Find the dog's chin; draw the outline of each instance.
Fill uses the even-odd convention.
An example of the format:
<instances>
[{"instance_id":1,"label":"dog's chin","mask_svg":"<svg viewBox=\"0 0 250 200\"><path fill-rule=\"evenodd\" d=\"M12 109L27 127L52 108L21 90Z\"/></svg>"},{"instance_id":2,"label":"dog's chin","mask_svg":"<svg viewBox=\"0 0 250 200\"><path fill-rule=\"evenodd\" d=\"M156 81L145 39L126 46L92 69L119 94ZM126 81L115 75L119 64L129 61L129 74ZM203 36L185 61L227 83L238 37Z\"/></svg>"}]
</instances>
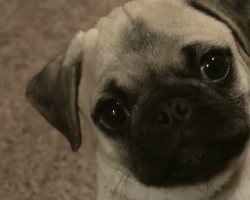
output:
<instances>
[{"instance_id":1,"label":"dog's chin","mask_svg":"<svg viewBox=\"0 0 250 200\"><path fill-rule=\"evenodd\" d=\"M136 160L131 161L134 163L130 166L130 170L138 181L147 186L158 187L158 188L185 185L190 185L208 181L212 178L227 170L230 166L231 161L236 158L240 157L244 149L246 142L248 139L248 132L246 132L237 134L226 139L202 143L180 144L170 156L169 154L165 161L160 157L157 158L153 157L149 157L145 159L144 155L137 156Z\"/></svg>"}]
</instances>

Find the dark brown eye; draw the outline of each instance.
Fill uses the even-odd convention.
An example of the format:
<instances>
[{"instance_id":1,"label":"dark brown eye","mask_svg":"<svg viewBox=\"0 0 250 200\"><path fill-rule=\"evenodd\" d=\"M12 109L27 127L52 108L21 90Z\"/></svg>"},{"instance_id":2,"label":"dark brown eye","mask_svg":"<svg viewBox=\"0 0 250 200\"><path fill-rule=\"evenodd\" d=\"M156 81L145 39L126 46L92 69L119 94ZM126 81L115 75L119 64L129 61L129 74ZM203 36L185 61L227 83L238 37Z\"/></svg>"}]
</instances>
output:
<instances>
[{"instance_id":1,"label":"dark brown eye","mask_svg":"<svg viewBox=\"0 0 250 200\"><path fill-rule=\"evenodd\" d=\"M98 108L99 123L105 127L109 129L117 129L123 127L126 121L127 117L126 109L125 108L123 104L119 101L115 99L108 99L101 103Z\"/></svg>"},{"instance_id":2,"label":"dark brown eye","mask_svg":"<svg viewBox=\"0 0 250 200\"><path fill-rule=\"evenodd\" d=\"M226 78L229 73L230 69L230 65L228 57L225 53L218 51L213 51L204 55L201 59L200 68L201 74L204 79L216 82L220 81Z\"/></svg>"}]
</instances>

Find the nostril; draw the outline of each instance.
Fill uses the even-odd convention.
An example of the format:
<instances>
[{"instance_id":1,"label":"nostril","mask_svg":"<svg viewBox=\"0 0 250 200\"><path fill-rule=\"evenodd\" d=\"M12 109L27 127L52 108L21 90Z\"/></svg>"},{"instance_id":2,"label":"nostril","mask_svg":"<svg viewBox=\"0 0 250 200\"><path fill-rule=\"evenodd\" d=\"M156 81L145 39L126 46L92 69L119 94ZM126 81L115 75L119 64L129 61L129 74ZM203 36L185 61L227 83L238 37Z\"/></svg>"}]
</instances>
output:
<instances>
[{"instance_id":1,"label":"nostril","mask_svg":"<svg viewBox=\"0 0 250 200\"><path fill-rule=\"evenodd\" d=\"M154 110L147 116L149 116L150 124L156 125L162 127L163 124L165 128L166 127L170 127L173 122L173 121L178 120L176 121L183 120L187 120L187 118L191 115L192 109L192 103L188 100L184 98L180 98L178 97L176 98L171 98L163 101L156 105Z\"/></svg>"},{"instance_id":2,"label":"nostril","mask_svg":"<svg viewBox=\"0 0 250 200\"><path fill-rule=\"evenodd\" d=\"M155 122L159 124L164 123L169 123L169 118L167 113L163 111L160 111L157 115L155 119Z\"/></svg>"},{"instance_id":3,"label":"nostril","mask_svg":"<svg viewBox=\"0 0 250 200\"><path fill-rule=\"evenodd\" d=\"M190 106L186 103L184 102L178 102L180 103L176 103L174 109L175 114L180 117L184 117L189 115L191 110Z\"/></svg>"}]
</instances>

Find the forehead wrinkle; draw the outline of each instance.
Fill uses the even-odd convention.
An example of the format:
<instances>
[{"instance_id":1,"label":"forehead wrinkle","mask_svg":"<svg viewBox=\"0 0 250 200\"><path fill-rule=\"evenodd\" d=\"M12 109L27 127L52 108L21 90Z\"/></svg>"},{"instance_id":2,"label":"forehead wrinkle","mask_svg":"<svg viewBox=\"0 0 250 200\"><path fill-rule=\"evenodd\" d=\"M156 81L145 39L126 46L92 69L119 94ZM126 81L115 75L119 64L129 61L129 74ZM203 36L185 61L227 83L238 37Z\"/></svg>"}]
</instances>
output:
<instances>
[{"instance_id":1,"label":"forehead wrinkle","mask_svg":"<svg viewBox=\"0 0 250 200\"><path fill-rule=\"evenodd\" d=\"M126 52L130 52L141 53L143 56L143 53L149 50L153 51L154 50L158 48L162 48L165 46L174 48L179 44L180 38L176 36L172 36L162 33L160 33L156 31L149 28L143 20L143 19L139 18L138 19L132 20L130 26L125 26L123 31L123 35L121 37L121 42L122 50Z\"/></svg>"},{"instance_id":2,"label":"forehead wrinkle","mask_svg":"<svg viewBox=\"0 0 250 200\"><path fill-rule=\"evenodd\" d=\"M141 94L141 90L139 84L143 83L141 79L138 83L133 77L128 77L127 82L122 81L114 77L113 78L106 80L104 85L100 92L99 97L104 98L102 97L109 98L116 98L123 102L127 107L129 109L131 109L134 104Z\"/></svg>"},{"instance_id":3,"label":"forehead wrinkle","mask_svg":"<svg viewBox=\"0 0 250 200\"><path fill-rule=\"evenodd\" d=\"M165 35L162 33L158 33L149 29L143 20L138 18L138 19L132 21L131 27L126 26L124 29L121 41L121 49L118 55L118 59L125 63L129 63L135 67L143 69L140 70L145 70L146 67L157 68L162 68L166 69L166 66L171 66L180 67L180 64L183 60L183 56L181 50L182 43L181 38Z\"/></svg>"}]
</instances>

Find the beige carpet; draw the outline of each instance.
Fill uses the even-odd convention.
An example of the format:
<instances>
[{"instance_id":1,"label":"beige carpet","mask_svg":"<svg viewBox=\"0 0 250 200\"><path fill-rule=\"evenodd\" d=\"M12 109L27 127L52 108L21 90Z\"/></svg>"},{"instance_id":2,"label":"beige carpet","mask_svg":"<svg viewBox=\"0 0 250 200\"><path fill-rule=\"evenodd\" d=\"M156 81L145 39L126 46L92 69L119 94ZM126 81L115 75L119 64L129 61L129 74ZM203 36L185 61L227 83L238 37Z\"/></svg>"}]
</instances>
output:
<instances>
[{"instance_id":1,"label":"beige carpet","mask_svg":"<svg viewBox=\"0 0 250 200\"><path fill-rule=\"evenodd\" d=\"M90 139L85 137L83 146L78 153L73 153L70 149L67 141L42 118L27 102L24 97L25 88L28 80L36 73L52 58L59 52L63 50L74 34L80 29L85 30L93 26L98 18L105 15L114 7L125 2L127 0L0 0L0 200L91 200L95 198L95 171L94 142Z\"/></svg>"}]
</instances>

